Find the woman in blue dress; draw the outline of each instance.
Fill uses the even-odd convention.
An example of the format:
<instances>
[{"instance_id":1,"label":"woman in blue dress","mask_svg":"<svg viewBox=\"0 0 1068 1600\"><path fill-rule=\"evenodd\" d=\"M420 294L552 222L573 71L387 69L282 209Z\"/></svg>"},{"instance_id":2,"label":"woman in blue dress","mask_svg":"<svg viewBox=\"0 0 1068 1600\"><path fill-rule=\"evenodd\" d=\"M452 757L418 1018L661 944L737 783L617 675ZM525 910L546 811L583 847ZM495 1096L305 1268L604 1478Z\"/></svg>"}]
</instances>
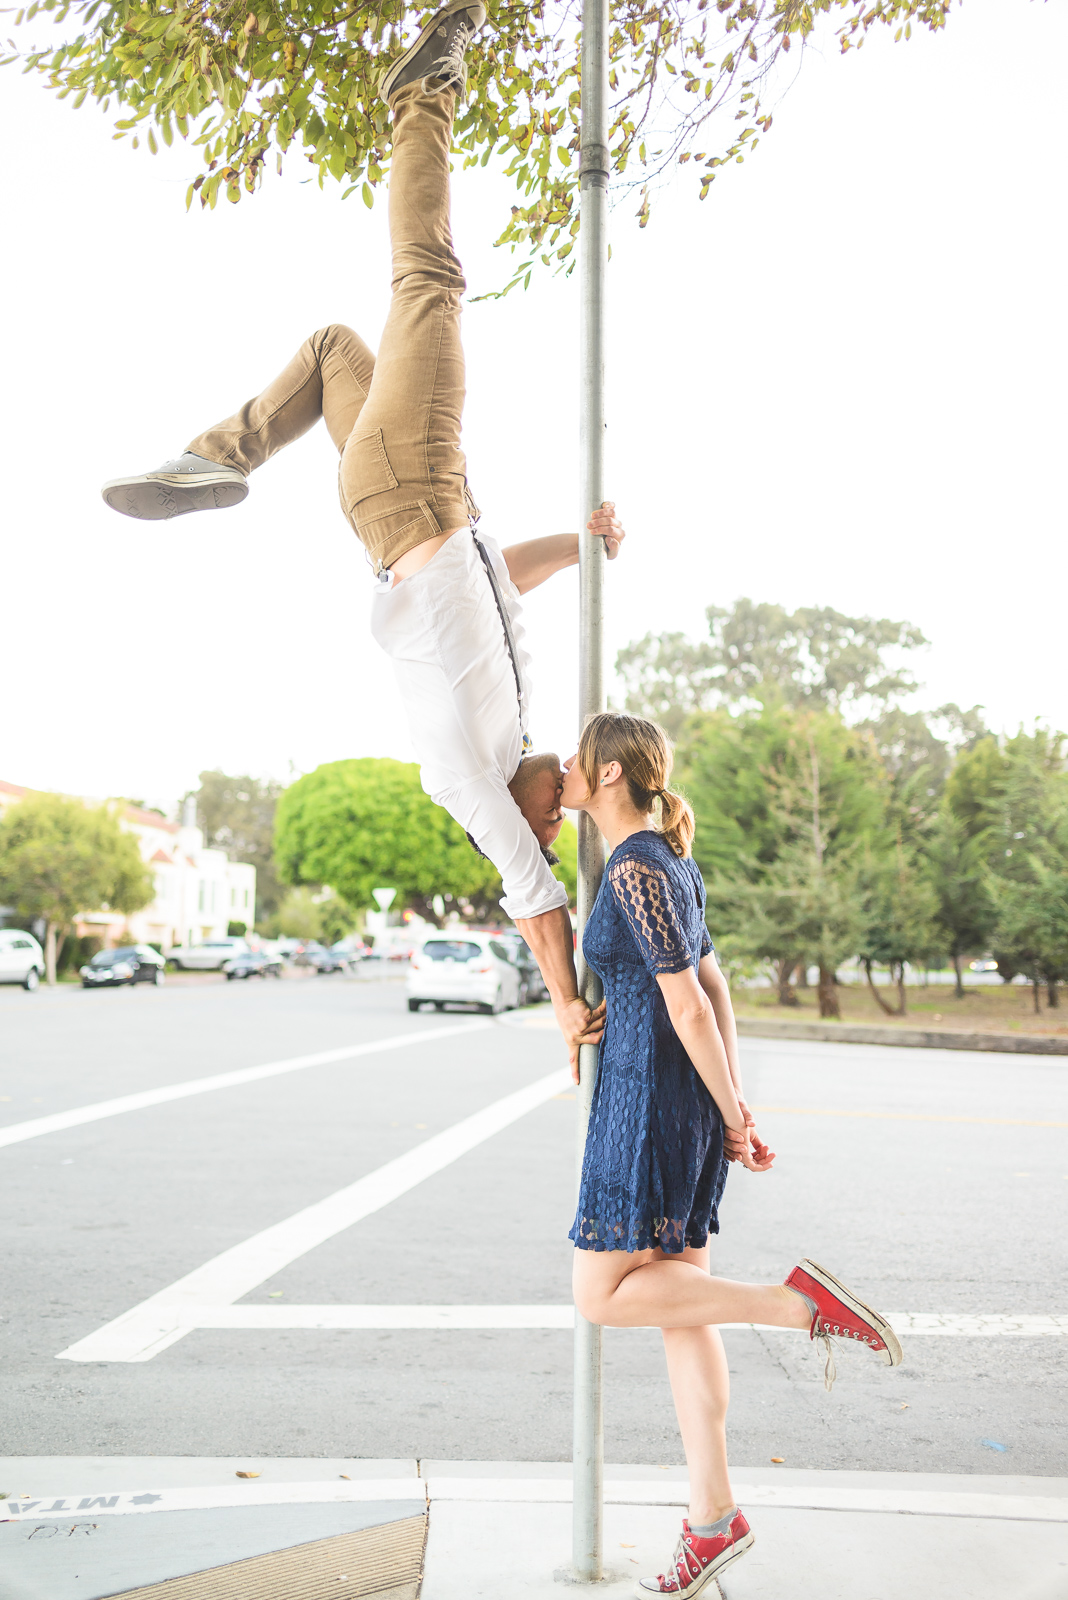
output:
<instances>
[{"instance_id":1,"label":"woman in blue dress","mask_svg":"<svg viewBox=\"0 0 1068 1600\"><path fill-rule=\"evenodd\" d=\"M607 712L589 720L565 778L561 805L588 812L611 849L600 888L584 932L583 952L604 985L607 1008L574 1227L574 1298L581 1315L604 1326L660 1326L690 1478L690 1512L668 1571L640 1581L639 1595L693 1596L753 1544L753 1536L734 1499L729 1480L725 1428L729 1385L719 1323L753 1323L803 1330L824 1341L832 1381L829 1334L863 1341L890 1366L901 1362L901 1347L886 1321L816 1263L805 1259L778 1285L743 1284L709 1276L709 1235L718 1232L717 1210L731 1161L757 1173L770 1170L775 1155L760 1141L742 1092L733 1008L705 924L705 887L690 851L696 824L687 801L667 788L671 767L670 745L656 723Z\"/></svg>"}]
</instances>

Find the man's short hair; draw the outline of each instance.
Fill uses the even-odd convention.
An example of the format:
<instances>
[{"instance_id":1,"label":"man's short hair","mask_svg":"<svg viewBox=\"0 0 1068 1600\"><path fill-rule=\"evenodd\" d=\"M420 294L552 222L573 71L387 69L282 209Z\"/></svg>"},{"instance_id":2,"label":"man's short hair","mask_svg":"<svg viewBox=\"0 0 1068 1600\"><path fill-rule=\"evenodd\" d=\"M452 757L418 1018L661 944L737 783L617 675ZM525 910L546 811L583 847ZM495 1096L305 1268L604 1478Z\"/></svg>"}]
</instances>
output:
<instances>
[{"instance_id":1,"label":"man's short hair","mask_svg":"<svg viewBox=\"0 0 1068 1600\"><path fill-rule=\"evenodd\" d=\"M521 803L521 798L527 791L533 779L543 772L552 768L559 770L560 766L559 758L555 752L540 752L527 755L521 760L520 765L513 777L509 782L508 787L517 803Z\"/></svg>"}]
</instances>

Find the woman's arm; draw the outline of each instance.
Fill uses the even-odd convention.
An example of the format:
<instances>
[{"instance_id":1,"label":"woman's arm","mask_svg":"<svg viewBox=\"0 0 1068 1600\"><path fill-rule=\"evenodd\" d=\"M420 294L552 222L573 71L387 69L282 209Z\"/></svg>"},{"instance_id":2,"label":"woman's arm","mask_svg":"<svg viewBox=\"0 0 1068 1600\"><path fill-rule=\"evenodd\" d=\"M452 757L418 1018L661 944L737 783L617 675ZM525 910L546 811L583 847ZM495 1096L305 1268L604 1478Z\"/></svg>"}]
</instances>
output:
<instances>
[{"instance_id":1,"label":"woman's arm","mask_svg":"<svg viewBox=\"0 0 1068 1600\"><path fill-rule=\"evenodd\" d=\"M743 1099L738 1050L736 1023L728 984L719 966L714 953L709 953L700 960L698 971L698 981L712 1005L716 1022L725 1050L732 1080L739 1100Z\"/></svg>"},{"instance_id":2,"label":"woman's arm","mask_svg":"<svg viewBox=\"0 0 1068 1600\"><path fill-rule=\"evenodd\" d=\"M740 1103L727 1050L720 1032L712 999L691 967L680 973L658 976L657 981L663 994L670 1020L695 1069L717 1104L728 1132L731 1150L750 1171L767 1171L775 1156L751 1136L750 1124Z\"/></svg>"},{"instance_id":3,"label":"woman's arm","mask_svg":"<svg viewBox=\"0 0 1068 1600\"><path fill-rule=\"evenodd\" d=\"M543 537L507 547L502 552L513 583L521 594L527 593L564 568L577 564L579 559L578 534L560 534ZM615 515L613 502L605 502L593 514L587 526L591 534L605 538L606 558L614 559L626 534Z\"/></svg>"}]
</instances>

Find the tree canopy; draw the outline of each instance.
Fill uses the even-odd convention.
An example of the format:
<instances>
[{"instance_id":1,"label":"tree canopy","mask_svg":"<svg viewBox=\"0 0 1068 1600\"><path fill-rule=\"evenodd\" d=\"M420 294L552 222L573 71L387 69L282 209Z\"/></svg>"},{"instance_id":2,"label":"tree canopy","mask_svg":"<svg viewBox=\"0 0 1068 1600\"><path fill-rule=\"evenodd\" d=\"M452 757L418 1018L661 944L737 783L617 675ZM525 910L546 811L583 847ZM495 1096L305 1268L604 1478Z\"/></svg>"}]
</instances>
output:
<instances>
[{"instance_id":1,"label":"tree canopy","mask_svg":"<svg viewBox=\"0 0 1068 1600\"><path fill-rule=\"evenodd\" d=\"M459 825L421 790L418 766L390 759L364 758L327 763L293 783L279 798L276 816L275 851L280 877L295 884L329 884L352 908L371 906L374 887L395 887L398 905L414 905L427 914L436 893L448 897L458 909L466 903L481 913L494 913L503 889L494 865L474 850ZM574 847L562 834L563 854L555 873L574 891Z\"/></svg>"},{"instance_id":2,"label":"tree canopy","mask_svg":"<svg viewBox=\"0 0 1068 1600\"><path fill-rule=\"evenodd\" d=\"M122 110L116 136L144 137L151 151L179 136L200 148L203 168L187 195L213 207L220 193L234 202L256 189L271 158L279 173L287 153L310 161L321 183L330 176L370 204L389 163L388 112L375 93L383 65L404 49L433 7L408 10L399 0L349 4L328 0L48 0L32 0L15 13L15 27L46 20L64 31L51 39L35 37L3 59L40 72L60 97ZM872 27L890 27L898 39L910 36L913 22L934 32L945 26L953 0L668 0L613 0L610 19L610 166L614 179L640 187L639 223L649 219L650 185L677 166L687 170L701 199L724 164L742 162L770 129L776 65L824 24L833 29L843 52L861 46ZM567 263L578 227L580 0L516 0L500 4L471 53L468 99L457 120L455 139L467 165L484 164L498 151L520 195L498 241L529 253L509 284L528 280L533 262Z\"/></svg>"},{"instance_id":3,"label":"tree canopy","mask_svg":"<svg viewBox=\"0 0 1068 1600\"><path fill-rule=\"evenodd\" d=\"M841 710L868 704L881 708L918 687L913 675L893 653L914 650L928 642L911 623L882 618L850 617L830 607L804 607L791 612L779 605L740 598L730 608L707 607L710 639L696 642L679 633L649 634L625 647L617 656L616 667L626 687L625 709L660 721L673 733L686 715L722 704L737 709L779 700L788 705Z\"/></svg>"},{"instance_id":4,"label":"tree canopy","mask_svg":"<svg viewBox=\"0 0 1068 1600\"><path fill-rule=\"evenodd\" d=\"M268 917L279 907L283 892L277 878L273 854L273 841L275 808L285 786L276 780L226 774L217 768L200 772L198 789L191 792L196 802L197 820L210 847L221 849L233 860L249 863L257 867L256 899L260 919Z\"/></svg>"},{"instance_id":5,"label":"tree canopy","mask_svg":"<svg viewBox=\"0 0 1068 1600\"><path fill-rule=\"evenodd\" d=\"M154 875L142 861L135 837L124 831L109 806L91 808L75 798L44 792L28 795L9 809L0 823L0 899L10 903L22 917L43 919L46 924L46 952L49 982L55 982L56 938L63 935L78 914L104 907L127 914L140 909L154 898Z\"/></svg>"}]
</instances>

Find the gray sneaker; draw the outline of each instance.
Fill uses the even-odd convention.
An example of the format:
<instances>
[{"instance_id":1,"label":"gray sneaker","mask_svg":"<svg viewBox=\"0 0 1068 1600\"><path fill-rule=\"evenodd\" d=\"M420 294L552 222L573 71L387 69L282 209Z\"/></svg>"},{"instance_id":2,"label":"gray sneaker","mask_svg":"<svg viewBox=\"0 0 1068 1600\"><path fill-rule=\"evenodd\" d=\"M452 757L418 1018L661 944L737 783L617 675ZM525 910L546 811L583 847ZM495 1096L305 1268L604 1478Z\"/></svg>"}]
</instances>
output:
<instances>
[{"instance_id":1,"label":"gray sneaker","mask_svg":"<svg viewBox=\"0 0 1068 1600\"><path fill-rule=\"evenodd\" d=\"M248 493L247 479L237 468L217 464L186 451L179 457L146 474L129 476L107 482L102 489L103 500L113 509L125 515L142 520L166 520L189 512L230 507L243 501Z\"/></svg>"},{"instance_id":2,"label":"gray sneaker","mask_svg":"<svg viewBox=\"0 0 1068 1600\"><path fill-rule=\"evenodd\" d=\"M480 0L450 0L426 25L413 45L386 73L380 86L380 95L387 103L401 88L421 78L425 94L433 94L452 88L460 96L466 88L467 70L464 56L472 38L485 21L486 11Z\"/></svg>"}]
</instances>

